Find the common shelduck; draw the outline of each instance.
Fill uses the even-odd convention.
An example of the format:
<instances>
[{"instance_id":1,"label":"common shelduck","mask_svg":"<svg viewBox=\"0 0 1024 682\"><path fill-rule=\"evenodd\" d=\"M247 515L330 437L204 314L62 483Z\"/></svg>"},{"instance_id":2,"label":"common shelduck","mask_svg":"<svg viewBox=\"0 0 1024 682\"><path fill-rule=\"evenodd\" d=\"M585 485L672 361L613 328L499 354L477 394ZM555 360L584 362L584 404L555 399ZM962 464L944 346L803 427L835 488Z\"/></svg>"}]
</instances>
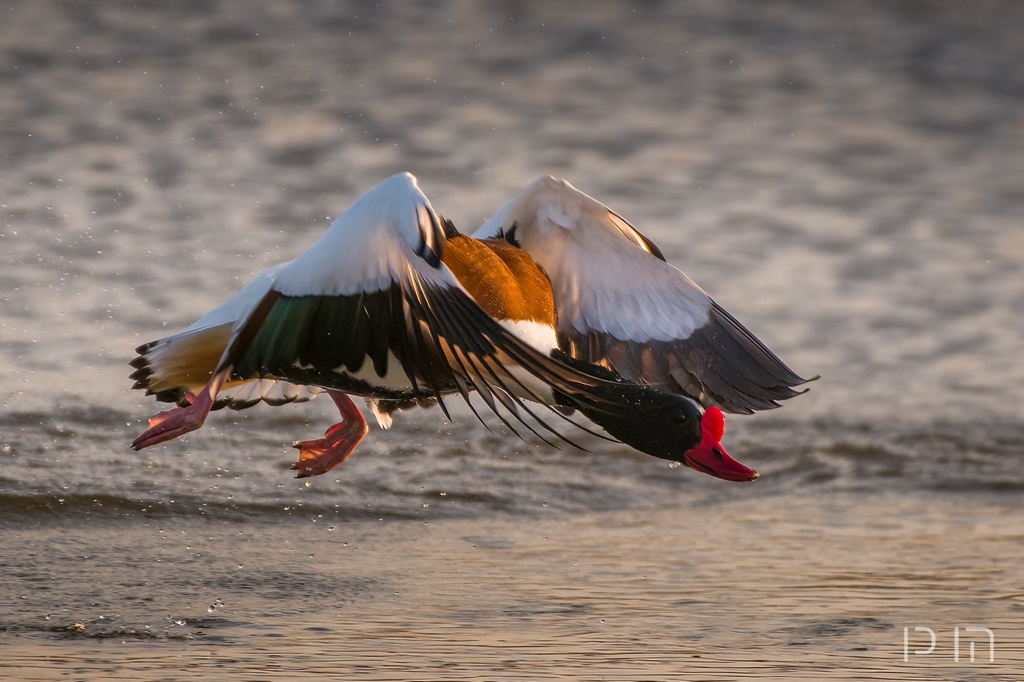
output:
<instances>
[{"instance_id":1,"label":"common shelduck","mask_svg":"<svg viewBox=\"0 0 1024 682\"><path fill-rule=\"evenodd\" d=\"M607 207L562 181L545 176L528 187L469 238L437 215L411 174L401 172L366 193L333 223L321 239L295 260L266 270L236 296L180 333L140 346L133 361L135 386L180 407L156 415L132 445L137 450L169 440L201 427L211 409L305 401L326 390L342 416L320 439L299 442L298 477L322 474L345 460L368 432L366 422L348 395L364 396L382 427L389 427L394 409L437 402L447 415L443 396L457 393L476 411L468 395L473 390L515 432L508 415L542 438L569 440L547 422L578 410L614 437L642 451L727 480L750 481L759 474L730 457L721 445L725 410L744 413L776 406L804 381L683 274L665 262L657 247ZM523 401L553 408L544 419Z\"/></svg>"}]
</instances>

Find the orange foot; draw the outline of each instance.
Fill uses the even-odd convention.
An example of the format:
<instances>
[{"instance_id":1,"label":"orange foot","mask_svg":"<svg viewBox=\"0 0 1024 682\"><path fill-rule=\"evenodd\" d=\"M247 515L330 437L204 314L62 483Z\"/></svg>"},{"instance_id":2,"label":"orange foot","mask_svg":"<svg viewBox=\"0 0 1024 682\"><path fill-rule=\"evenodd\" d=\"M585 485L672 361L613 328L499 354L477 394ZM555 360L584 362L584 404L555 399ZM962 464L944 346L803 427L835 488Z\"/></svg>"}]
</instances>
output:
<instances>
[{"instance_id":1,"label":"orange foot","mask_svg":"<svg viewBox=\"0 0 1024 682\"><path fill-rule=\"evenodd\" d=\"M186 407L180 407L159 413L149 420L149 428L132 442L132 448L137 451L147 447L171 440L201 427L213 406L214 400L230 371L229 366L212 377L198 396L188 393L186 397L190 404Z\"/></svg>"},{"instance_id":2,"label":"orange foot","mask_svg":"<svg viewBox=\"0 0 1024 682\"><path fill-rule=\"evenodd\" d=\"M298 471L296 478L301 478L319 475L329 471L347 459L368 432L368 426L361 413L346 394L330 390L328 392L338 408L342 418L340 422L327 429L323 439L296 442L292 445L300 451L299 460L290 467Z\"/></svg>"},{"instance_id":3,"label":"orange foot","mask_svg":"<svg viewBox=\"0 0 1024 682\"><path fill-rule=\"evenodd\" d=\"M190 393L185 395L191 404L186 407L180 407L157 414L149 419L149 429L136 438L132 444L132 448L137 451L147 447L171 440L201 427L212 406L212 400L206 392L202 392L198 398Z\"/></svg>"}]
</instances>

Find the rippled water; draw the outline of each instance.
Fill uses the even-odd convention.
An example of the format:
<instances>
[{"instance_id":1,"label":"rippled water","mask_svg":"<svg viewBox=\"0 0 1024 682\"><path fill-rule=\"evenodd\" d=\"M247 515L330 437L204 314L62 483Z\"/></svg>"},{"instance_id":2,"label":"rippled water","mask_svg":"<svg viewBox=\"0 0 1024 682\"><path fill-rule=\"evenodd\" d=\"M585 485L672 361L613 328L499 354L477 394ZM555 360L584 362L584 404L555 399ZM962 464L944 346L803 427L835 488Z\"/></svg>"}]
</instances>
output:
<instances>
[{"instance_id":1,"label":"rippled water","mask_svg":"<svg viewBox=\"0 0 1024 682\"><path fill-rule=\"evenodd\" d=\"M589 3L584 13L537 3L451 3L383 8L361 3L260 4L198 1L167 4L8 2L0 11L0 520L0 672L15 679L108 679L354 677L369 679L628 679L657 678L1016 679L1024 661L1021 500L1024 489L1024 190L1023 8L1015 2L806 4L797 2ZM436 410L402 415L394 431L374 431L346 465L307 484L290 477L291 440L318 435L332 419L330 405L315 403L216 415L201 432L138 454L127 448L156 406L127 389L133 346L188 324L263 268L301 252L360 192L401 169L413 171L438 210L469 231L534 176L557 174L616 208L799 372L823 378L778 412L729 420L724 444L763 475L754 485L725 484L594 439L586 452L554 450L482 428L463 407L447 425ZM994 629L997 661L953 662L953 627ZM914 626L937 630L937 650L918 657L928 638Z\"/></svg>"}]
</instances>

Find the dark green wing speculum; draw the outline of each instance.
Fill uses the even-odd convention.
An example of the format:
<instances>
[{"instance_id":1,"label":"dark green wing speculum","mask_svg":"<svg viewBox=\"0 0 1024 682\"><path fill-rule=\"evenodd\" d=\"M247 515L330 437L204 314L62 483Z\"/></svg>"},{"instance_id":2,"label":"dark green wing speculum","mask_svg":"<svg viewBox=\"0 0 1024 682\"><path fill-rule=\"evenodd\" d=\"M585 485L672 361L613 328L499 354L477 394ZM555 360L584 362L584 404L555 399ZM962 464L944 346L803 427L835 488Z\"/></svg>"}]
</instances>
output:
<instances>
[{"instance_id":1,"label":"dark green wing speculum","mask_svg":"<svg viewBox=\"0 0 1024 682\"><path fill-rule=\"evenodd\" d=\"M375 374L383 378L388 372L388 351L393 344L400 345L401 333L392 334L391 329L404 333L405 328L401 291L394 287L387 290L350 296L282 296L277 299L245 350L234 363L236 373L245 378L260 376L285 376L297 367L322 373L343 369L351 373L359 373L367 362L371 363Z\"/></svg>"}]
</instances>

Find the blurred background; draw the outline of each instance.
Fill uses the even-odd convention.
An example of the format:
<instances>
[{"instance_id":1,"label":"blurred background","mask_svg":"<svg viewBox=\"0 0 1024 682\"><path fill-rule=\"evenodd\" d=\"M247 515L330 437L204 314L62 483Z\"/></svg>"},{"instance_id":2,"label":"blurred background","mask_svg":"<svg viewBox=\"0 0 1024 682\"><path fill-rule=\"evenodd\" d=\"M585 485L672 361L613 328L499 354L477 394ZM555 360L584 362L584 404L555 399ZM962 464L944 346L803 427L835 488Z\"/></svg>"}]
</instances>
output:
<instances>
[{"instance_id":1,"label":"blurred background","mask_svg":"<svg viewBox=\"0 0 1024 682\"><path fill-rule=\"evenodd\" d=\"M582 12L557 3L265 3L191 0L165 3L14 2L0 20L0 187L3 248L3 398L46 408L57 395L110 405L125 392L119 372L135 343L188 323L266 266L299 254L357 196L395 171L411 170L440 211L470 231L521 187L542 173L563 177L622 213L659 244L669 257L802 373L826 377L793 412L872 419L1018 418L1024 395L1024 364L1020 359L1024 306L1024 132L1023 7L1018 3L593 2Z\"/></svg>"},{"instance_id":2,"label":"blurred background","mask_svg":"<svg viewBox=\"0 0 1024 682\"><path fill-rule=\"evenodd\" d=\"M84 518L114 523L299 520L316 513L342 519L478 519L616 511L636 516L675 506L688 518L707 500L750 506L751 518L790 513L860 527L861 516L822 514L843 493L856 510L881 505L873 493L896 495L910 535L953 521L932 516L936 505L996 504L978 515L1003 537L981 557L1019 550L1020 532L1003 506L1020 502L1024 457L1024 4L1013 0L832 2L747 0L556 3L548 2L74 2L7 0L0 12L0 522L24 533L42 520L59 530ZM157 406L128 388L133 347L186 326L242 287L256 272L301 253L360 194L399 170L413 172L437 209L467 233L539 174L561 176L622 214L799 373L823 377L781 410L728 421L725 446L764 475L753 487L733 487L597 441L591 453L556 452L484 430L464 408L446 425L437 411L403 414L395 431L373 431L351 462L308 488L288 477L292 439L315 437L331 421L330 405L264 407L215 417L202 432L137 455L127 445ZM940 564L963 553L940 532L917 550ZM32 631L40 606L8 619L7 627ZM818 549L796 542L786 560L798 563ZM1008 591L1000 608L1020 609L1020 594ZM863 569L883 582L892 565ZM63 598L81 599L73 583Z\"/></svg>"}]
</instances>

